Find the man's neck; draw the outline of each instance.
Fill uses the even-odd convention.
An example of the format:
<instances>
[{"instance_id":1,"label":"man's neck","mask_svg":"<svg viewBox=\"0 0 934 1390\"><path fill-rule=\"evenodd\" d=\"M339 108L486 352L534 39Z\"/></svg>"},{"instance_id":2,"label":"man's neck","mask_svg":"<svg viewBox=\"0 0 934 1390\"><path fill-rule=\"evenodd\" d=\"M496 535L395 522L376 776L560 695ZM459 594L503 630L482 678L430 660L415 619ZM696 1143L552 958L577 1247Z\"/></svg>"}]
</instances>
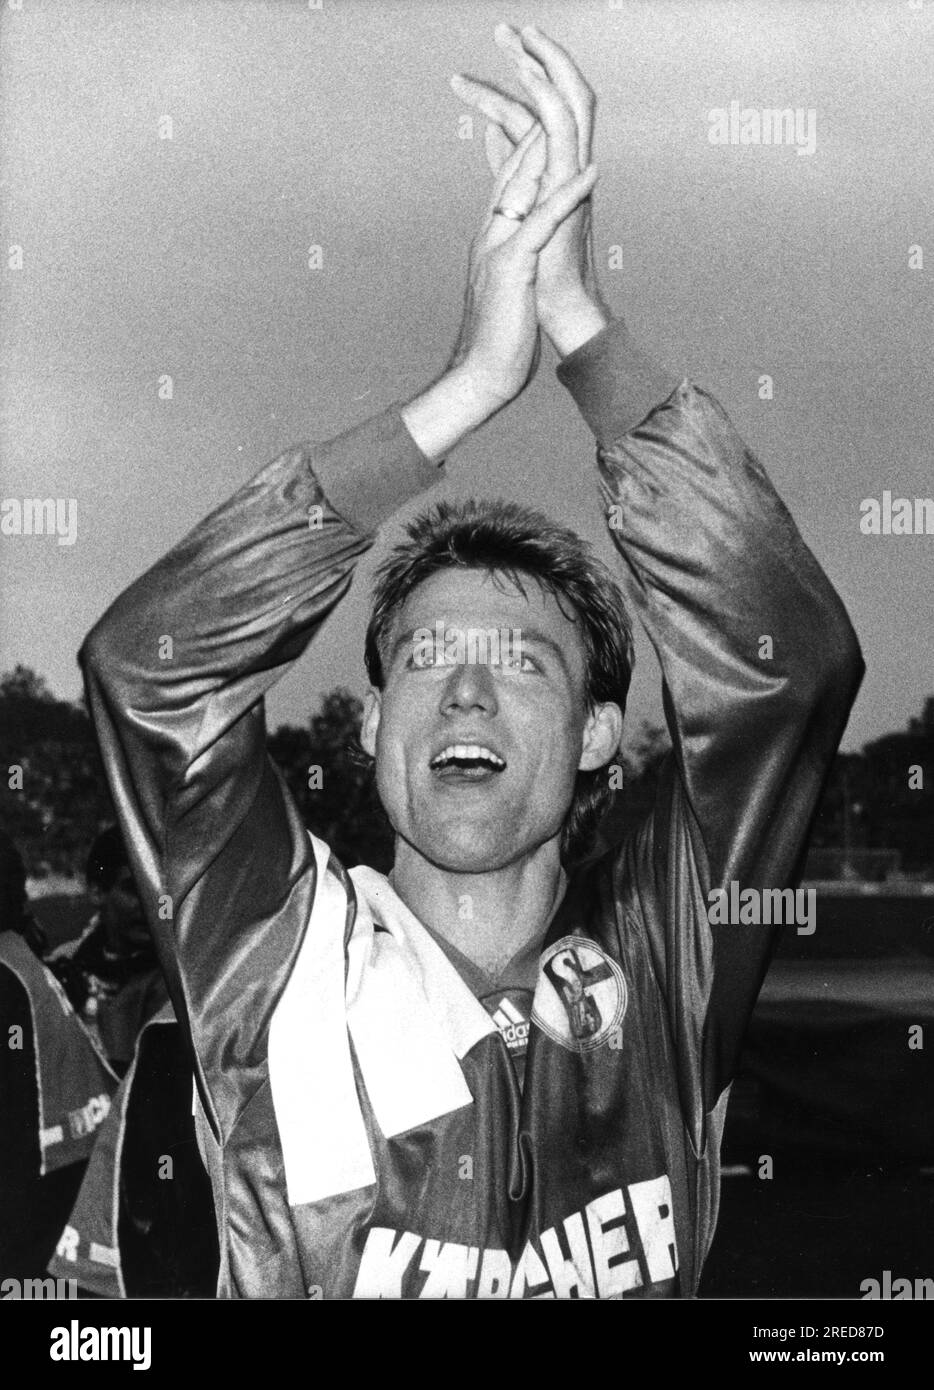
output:
<instances>
[{"instance_id":1,"label":"man's neck","mask_svg":"<svg viewBox=\"0 0 934 1390\"><path fill-rule=\"evenodd\" d=\"M431 864L405 842L397 838L392 883L397 894L418 919L484 971L494 975L531 942L542 939L567 885L561 866L557 841L550 841L528 857L516 863L488 873L453 873Z\"/></svg>"}]
</instances>

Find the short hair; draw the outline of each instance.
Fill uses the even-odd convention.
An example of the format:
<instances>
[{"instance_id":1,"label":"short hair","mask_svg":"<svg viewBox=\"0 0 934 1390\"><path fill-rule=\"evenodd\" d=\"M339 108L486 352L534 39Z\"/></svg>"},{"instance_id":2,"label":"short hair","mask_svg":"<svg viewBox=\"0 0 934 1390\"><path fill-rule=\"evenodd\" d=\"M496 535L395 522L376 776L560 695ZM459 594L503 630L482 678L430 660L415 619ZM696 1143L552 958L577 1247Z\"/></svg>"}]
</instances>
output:
<instances>
[{"instance_id":1,"label":"short hair","mask_svg":"<svg viewBox=\"0 0 934 1390\"><path fill-rule=\"evenodd\" d=\"M107 828L97 836L91 847L86 861L85 876L89 886L95 887L106 894L113 887L122 868L129 865L129 861L123 836L118 826L114 825Z\"/></svg>"},{"instance_id":2,"label":"short hair","mask_svg":"<svg viewBox=\"0 0 934 1390\"><path fill-rule=\"evenodd\" d=\"M396 616L410 594L434 573L452 568L477 569L506 576L523 594L522 577L529 577L554 597L570 621L579 621L585 657L587 707L614 701L624 711L634 662L631 626L621 591L606 566L595 556L585 540L540 512L503 500L471 500L458 503L441 501L406 526L407 539L397 544L376 571L371 614L366 632L365 659L370 683L381 691L385 681L383 658ZM613 799L605 769L578 772L574 794L562 835L562 859L567 867L583 858L593 843L597 826Z\"/></svg>"}]
</instances>

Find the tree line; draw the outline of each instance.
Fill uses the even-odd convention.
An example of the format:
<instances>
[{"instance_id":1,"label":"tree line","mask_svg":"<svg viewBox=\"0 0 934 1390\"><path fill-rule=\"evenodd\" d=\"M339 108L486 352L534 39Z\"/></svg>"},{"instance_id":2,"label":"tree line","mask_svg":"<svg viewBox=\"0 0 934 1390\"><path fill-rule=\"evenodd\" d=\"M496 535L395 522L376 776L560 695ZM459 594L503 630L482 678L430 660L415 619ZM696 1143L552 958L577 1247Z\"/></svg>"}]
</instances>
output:
<instances>
[{"instance_id":1,"label":"tree line","mask_svg":"<svg viewBox=\"0 0 934 1390\"><path fill-rule=\"evenodd\" d=\"M0 822L17 843L32 876L80 873L90 841L115 818L92 726L83 704L57 699L41 676L23 665L0 677ZM822 849L885 849L897 851L905 871L934 874L934 696L905 730L891 733L866 745L860 753L837 755L813 827L812 846ZM348 869L363 862L385 873L392 863L392 832L377 796L371 764L358 743L363 703L344 687L328 691L306 726L282 725L270 734L268 745L311 831L327 842ZM623 782L607 819L614 838L638 822L652 804L659 766L669 746L664 731L645 723L628 739L621 761Z\"/></svg>"}]
</instances>

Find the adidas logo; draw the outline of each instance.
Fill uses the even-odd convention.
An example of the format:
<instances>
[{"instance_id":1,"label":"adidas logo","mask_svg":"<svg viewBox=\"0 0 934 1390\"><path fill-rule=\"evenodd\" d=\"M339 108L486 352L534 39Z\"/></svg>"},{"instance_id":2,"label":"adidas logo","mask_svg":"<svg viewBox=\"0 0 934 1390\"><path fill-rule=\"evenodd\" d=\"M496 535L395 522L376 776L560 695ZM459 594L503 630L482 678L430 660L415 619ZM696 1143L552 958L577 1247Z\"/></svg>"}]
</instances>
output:
<instances>
[{"instance_id":1,"label":"adidas logo","mask_svg":"<svg viewBox=\"0 0 934 1390\"><path fill-rule=\"evenodd\" d=\"M521 1051L526 1049L529 1031L529 1022L506 996L491 1015L510 1051Z\"/></svg>"}]
</instances>

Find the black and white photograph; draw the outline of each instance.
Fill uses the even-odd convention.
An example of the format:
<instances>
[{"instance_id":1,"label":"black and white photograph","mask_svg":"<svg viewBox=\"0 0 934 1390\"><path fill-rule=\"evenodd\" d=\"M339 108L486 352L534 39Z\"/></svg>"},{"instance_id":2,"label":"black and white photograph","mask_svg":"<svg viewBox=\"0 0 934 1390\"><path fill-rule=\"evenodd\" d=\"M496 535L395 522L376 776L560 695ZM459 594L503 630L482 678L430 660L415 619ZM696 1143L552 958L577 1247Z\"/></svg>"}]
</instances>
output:
<instances>
[{"instance_id":1,"label":"black and white photograph","mask_svg":"<svg viewBox=\"0 0 934 1390\"><path fill-rule=\"evenodd\" d=\"M35 1363L120 1360L163 1373L181 1363L169 1329L193 1301L676 1300L729 1319L735 1361L885 1362L884 1303L934 1301L934 341L931 282L934 259L934 0L3 0L0 46L3 255L0 390L0 1297L51 1306Z\"/></svg>"}]
</instances>

